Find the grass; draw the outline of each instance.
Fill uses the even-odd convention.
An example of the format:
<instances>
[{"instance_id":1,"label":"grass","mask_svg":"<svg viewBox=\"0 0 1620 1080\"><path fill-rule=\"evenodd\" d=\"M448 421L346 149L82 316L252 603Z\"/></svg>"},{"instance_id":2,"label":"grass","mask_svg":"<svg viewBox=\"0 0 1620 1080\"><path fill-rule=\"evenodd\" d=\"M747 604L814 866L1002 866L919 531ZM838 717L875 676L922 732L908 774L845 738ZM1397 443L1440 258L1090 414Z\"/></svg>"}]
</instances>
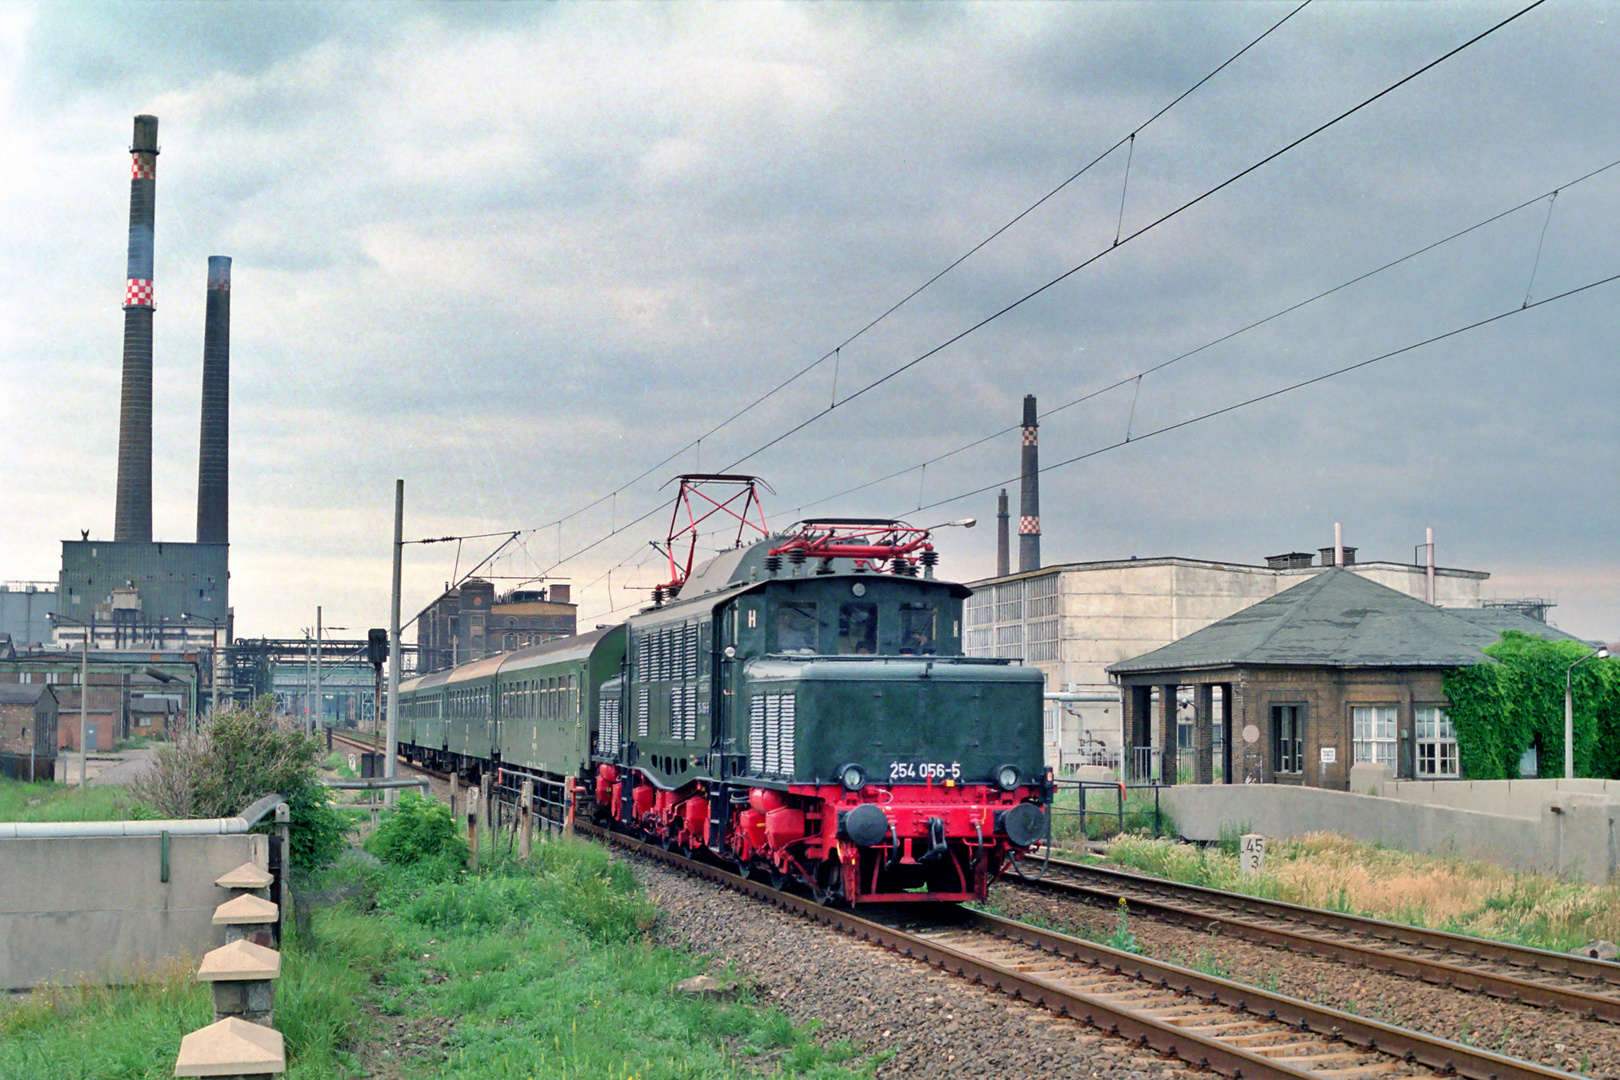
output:
<instances>
[{"instance_id":1,"label":"grass","mask_svg":"<svg viewBox=\"0 0 1620 1080\"><path fill-rule=\"evenodd\" d=\"M1053 835L1055 845L1076 844L1085 839L1106 839L1121 833L1119 813L1120 799L1118 788L1109 786L1090 787L1085 790L1085 813L1083 821L1079 812L1079 789L1061 784L1054 800ZM1155 831L1155 806L1151 792L1129 790L1125 801L1124 832L1153 835ZM1161 808L1158 814L1158 833L1173 833L1173 824Z\"/></svg>"},{"instance_id":2,"label":"grass","mask_svg":"<svg viewBox=\"0 0 1620 1080\"><path fill-rule=\"evenodd\" d=\"M136 810L121 790L111 787L92 787L84 789L46 782L28 783L0 778L0 822L46 822L124 820L135 816Z\"/></svg>"},{"instance_id":3,"label":"grass","mask_svg":"<svg viewBox=\"0 0 1620 1080\"><path fill-rule=\"evenodd\" d=\"M1326 834L1270 841L1263 873L1243 878L1235 855L1226 853L1226 843L1215 849L1135 836L1117 837L1109 847L1109 860L1155 875L1194 884L1563 952L1596 940L1620 938L1620 884L1594 886L1540 874L1511 871L1490 863L1450 856L1407 853Z\"/></svg>"},{"instance_id":4,"label":"grass","mask_svg":"<svg viewBox=\"0 0 1620 1080\"><path fill-rule=\"evenodd\" d=\"M375 867L350 858L331 870L318 886L347 891L350 899L316 911L306 938L284 941L282 976L276 986L275 1019L287 1042L290 1080L380 1075L401 1080L503 1080L533 1077L579 1077L654 1080L775 1076L838 1080L870 1076L875 1065L845 1043L822 1044L813 1025L798 1027L782 1011L762 1005L736 973L705 958L657 946L650 940L658 915L626 866L592 844L538 843L529 865L502 858L475 875L450 856L401 867ZM171 1076L180 1037L212 1020L208 989L194 980L192 962L176 963L137 986L45 989L11 1004L0 999L0 1080L63 1076L148 1080ZM738 1002L712 1001L676 995L674 984L704 971L743 982Z\"/></svg>"}]
</instances>

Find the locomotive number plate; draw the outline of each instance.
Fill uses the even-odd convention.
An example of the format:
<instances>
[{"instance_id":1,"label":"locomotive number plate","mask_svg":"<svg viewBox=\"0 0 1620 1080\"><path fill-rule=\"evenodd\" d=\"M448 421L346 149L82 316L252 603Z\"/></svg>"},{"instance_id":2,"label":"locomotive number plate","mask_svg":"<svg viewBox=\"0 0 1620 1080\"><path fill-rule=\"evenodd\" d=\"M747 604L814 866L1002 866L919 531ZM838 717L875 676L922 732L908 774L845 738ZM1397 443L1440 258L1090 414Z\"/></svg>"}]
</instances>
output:
<instances>
[{"instance_id":1,"label":"locomotive number plate","mask_svg":"<svg viewBox=\"0 0 1620 1080\"><path fill-rule=\"evenodd\" d=\"M962 776L962 768L959 762L892 762L889 768L889 779L890 783L909 781L918 782L952 780L960 780Z\"/></svg>"}]
</instances>

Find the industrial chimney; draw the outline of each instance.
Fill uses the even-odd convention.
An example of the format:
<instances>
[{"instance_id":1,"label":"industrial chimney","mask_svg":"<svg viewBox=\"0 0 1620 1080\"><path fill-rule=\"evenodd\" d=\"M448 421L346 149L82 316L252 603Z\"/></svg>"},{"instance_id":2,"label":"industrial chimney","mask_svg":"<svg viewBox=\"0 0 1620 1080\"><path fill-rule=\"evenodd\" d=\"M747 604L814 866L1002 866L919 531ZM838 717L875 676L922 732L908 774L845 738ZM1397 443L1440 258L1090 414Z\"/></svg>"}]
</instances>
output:
<instances>
[{"instance_id":1,"label":"industrial chimney","mask_svg":"<svg viewBox=\"0 0 1620 1080\"><path fill-rule=\"evenodd\" d=\"M158 154L156 117L141 114L134 118L128 250L118 464L114 541L150 543L152 535L152 348L155 161Z\"/></svg>"},{"instance_id":2,"label":"industrial chimney","mask_svg":"<svg viewBox=\"0 0 1620 1080\"><path fill-rule=\"evenodd\" d=\"M1007 576L1010 572L1009 515L1008 497L1006 489L1001 489L998 498L997 564L996 575L1000 577Z\"/></svg>"},{"instance_id":3,"label":"industrial chimney","mask_svg":"<svg viewBox=\"0 0 1620 1080\"><path fill-rule=\"evenodd\" d=\"M202 544L224 544L228 542L228 487L230 306L231 258L224 256L209 256L208 261L201 410L197 520L197 543Z\"/></svg>"},{"instance_id":4,"label":"industrial chimney","mask_svg":"<svg viewBox=\"0 0 1620 1080\"><path fill-rule=\"evenodd\" d=\"M1037 408L1035 395L1025 395L1023 406L1019 573L1040 569L1040 527L1038 485Z\"/></svg>"}]
</instances>

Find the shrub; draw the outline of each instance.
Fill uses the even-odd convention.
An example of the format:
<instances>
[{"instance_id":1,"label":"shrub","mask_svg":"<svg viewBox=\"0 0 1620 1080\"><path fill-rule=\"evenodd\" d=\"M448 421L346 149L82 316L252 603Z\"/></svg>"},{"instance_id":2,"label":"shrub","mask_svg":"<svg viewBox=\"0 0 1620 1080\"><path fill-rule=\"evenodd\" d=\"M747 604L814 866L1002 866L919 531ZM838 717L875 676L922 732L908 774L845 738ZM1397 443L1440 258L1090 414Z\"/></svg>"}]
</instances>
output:
<instances>
[{"instance_id":1,"label":"shrub","mask_svg":"<svg viewBox=\"0 0 1620 1080\"><path fill-rule=\"evenodd\" d=\"M364 842L365 849L387 864L398 865L415 863L427 858L436 858L442 855L454 857L458 863L465 862L466 846L448 806L414 792L407 792L401 796L394 809L385 813L380 825Z\"/></svg>"},{"instance_id":2,"label":"shrub","mask_svg":"<svg viewBox=\"0 0 1620 1080\"><path fill-rule=\"evenodd\" d=\"M1564 756L1563 715L1565 680L1570 664L1591 652L1582 642L1546 640L1508 630L1499 642L1484 649L1491 661L1448 672L1444 684L1451 720L1457 733L1462 776L1472 779L1517 778L1520 758L1532 744L1538 748L1538 772L1543 777L1562 776ZM1590 660L1572 672L1575 775L1620 778L1620 668L1613 660Z\"/></svg>"},{"instance_id":3,"label":"shrub","mask_svg":"<svg viewBox=\"0 0 1620 1080\"><path fill-rule=\"evenodd\" d=\"M158 750L149 769L131 787L132 795L152 808L161 817L206 818L234 816L263 796L277 792L286 798L291 815L290 856L293 867L309 871L331 863L342 850L346 821L330 804L328 792L319 782L317 772L324 749L320 741L296 728L276 721L268 696L247 709L228 708L215 713L196 735L188 735Z\"/></svg>"}]
</instances>

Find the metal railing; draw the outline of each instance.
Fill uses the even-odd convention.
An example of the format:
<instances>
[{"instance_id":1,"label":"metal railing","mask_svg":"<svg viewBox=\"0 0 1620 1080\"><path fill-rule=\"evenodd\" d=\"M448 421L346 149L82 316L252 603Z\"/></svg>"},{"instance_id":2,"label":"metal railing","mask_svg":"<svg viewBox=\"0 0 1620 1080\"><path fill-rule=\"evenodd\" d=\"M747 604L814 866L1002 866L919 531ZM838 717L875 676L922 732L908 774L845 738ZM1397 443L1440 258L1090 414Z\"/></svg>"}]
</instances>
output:
<instances>
[{"instance_id":1,"label":"metal railing","mask_svg":"<svg viewBox=\"0 0 1620 1080\"><path fill-rule=\"evenodd\" d=\"M1154 837L1164 834L1164 822L1159 795L1162 785L1154 783L1133 784L1119 782L1060 779L1055 780L1055 793L1051 811L1053 840L1057 842L1093 838L1093 833L1102 834L1112 825L1112 836L1137 828L1150 828ZM1145 793L1133 802L1132 792L1151 792L1151 808Z\"/></svg>"}]
</instances>

